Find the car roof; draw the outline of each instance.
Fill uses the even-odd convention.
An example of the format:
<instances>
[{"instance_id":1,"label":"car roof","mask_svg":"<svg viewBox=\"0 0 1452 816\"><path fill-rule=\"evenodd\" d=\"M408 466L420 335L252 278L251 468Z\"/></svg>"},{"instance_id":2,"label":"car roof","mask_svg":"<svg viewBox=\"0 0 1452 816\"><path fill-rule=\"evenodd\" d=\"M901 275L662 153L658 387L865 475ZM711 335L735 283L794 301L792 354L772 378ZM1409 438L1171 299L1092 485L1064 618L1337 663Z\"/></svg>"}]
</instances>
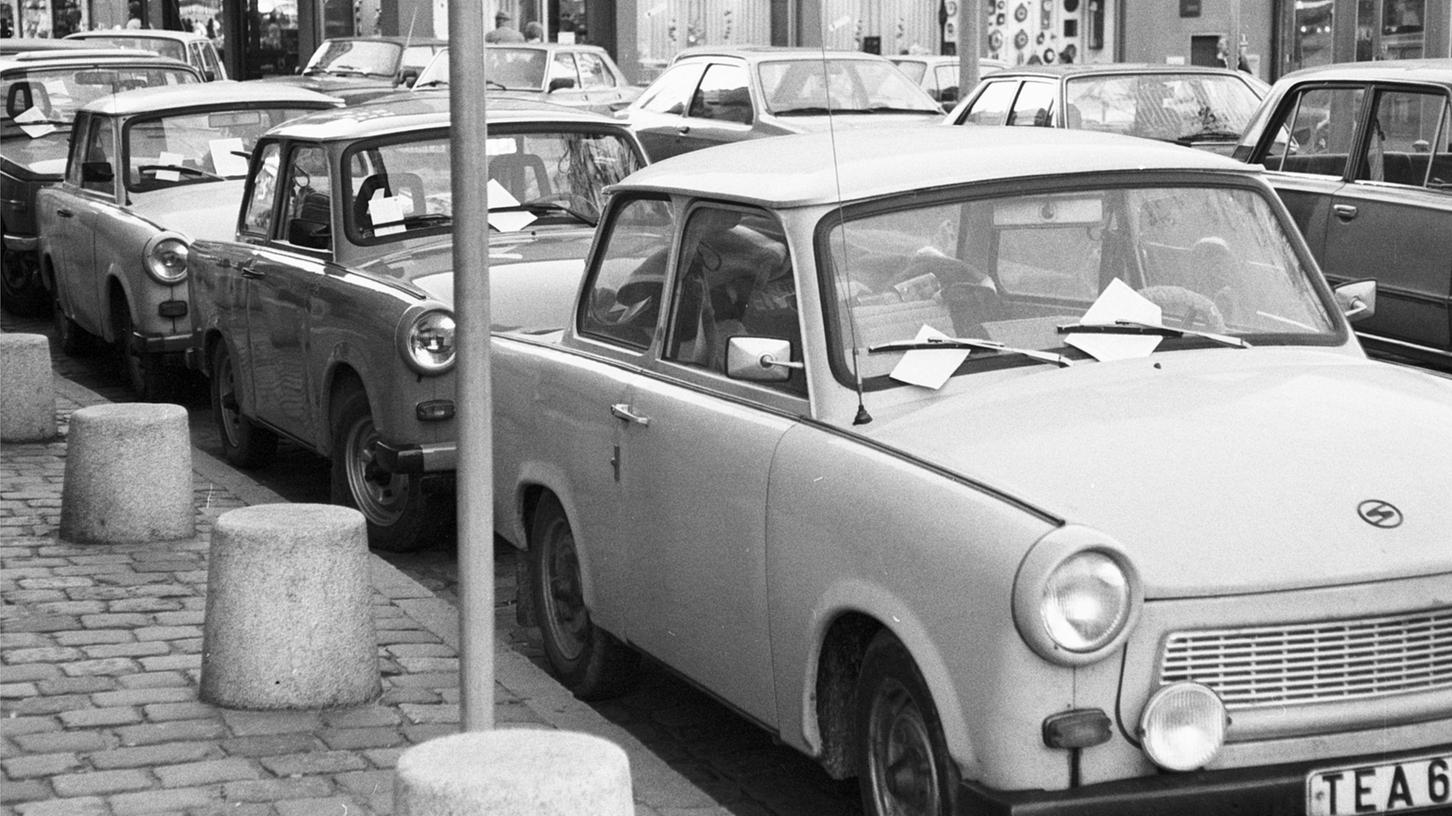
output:
<instances>
[{"instance_id":1,"label":"car roof","mask_svg":"<svg viewBox=\"0 0 1452 816\"><path fill-rule=\"evenodd\" d=\"M1036 65L1022 64L995 71L997 77L1028 75L1062 78L1073 76L1104 74L1215 74L1246 77L1250 75L1223 67L1196 65L1174 65L1162 63L1055 63Z\"/></svg>"},{"instance_id":2,"label":"car roof","mask_svg":"<svg viewBox=\"0 0 1452 816\"><path fill-rule=\"evenodd\" d=\"M729 199L773 207L803 206L860 200L886 194L980 182L1073 174L1159 170L1213 171L1253 176L1260 168L1204 151L1133 137L1064 129L927 126L909 129L869 128L756 139L710 148L657 162L632 174L612 189L679 193Z\"/></svg>"},{"instance_id":3,"label":"car roof","mask_svg":"<svg viewBox=\"0 0 1452 816\"><path fill-rule=\"evenodd\" d=\"M393 95L344 108L309 114L273 128L272 134L293 138L327 141L349 140L436 127L446 127L450 123L449 94L425 92L406 96ZM530 123L574 123L602 125L626 131L625 123L606 116L540 101L491 97L486 107L489 124Z\"/></svg>"},{"instance_id":4,"label":"car roof","mask_svg":"<svg viewBox=\"0 0 1452 816\"><path fill-rule=\"evenodd\" d=\"M440 46L446 46L449 41L442 39L396 36L343 36L325 38L324 42L354 41L371 42L384 42L407 46L417 45Z\"/></svg>"},{"instance_id":5,"label":"car roof","mask_svg":"<svg viewBox=\"0 0 1452 816\"><path fill-rule=\"evenodd\" d=\"M57 39L33 37L23 37L21 38L8 38L0 39L0 54L7 55L26 52L45 51L70 51L96 48L83 43L61 39Z\"/></svg>"},{"instance_id":6,"label":"car roof","mask_svg":"<svg viewBox=\"0 0 1452 816\"><path fill-rule=\"evenodd\" d=\"M741 59L750 62L761 62L779 59L796 59L829 57L833 59L859 59L875 61L886 59L878 55L860 51L803 47L762 46L695 46L684 49L673 58L673 63L691 59L707 57L729 57Z\"/></svg>"},{"instance_id":7,"label":"car roof","mask_svg":"<svg viewBox=\"0 0 1452 816\"><path fill-rule=\"evenodd\" d=\"M1386 60L1336 63L1297 70L1281 77L1277 84L1315 79L1342 79L1402 81L1414 80L1421 81L1452 82L1452 58L1428 58L1424 59Z\"/></svg>"},{"instance_id":8,"label":"car roof","mask_svg":"<svg viewBox=\"0 0 1452 816\"><path fill-rule=\"evenodd\" d=\"M106 96L90 103L84 107L90 111L122 116L161 110L221 105L269 102L302 104L335 107L340 103L336 98L299 87L227 80L206 83L205 87L186 85L160 86L134 90Z\"/></svg>"},{"instance_id":9,"label":"car roof","mask_svg":"<svg viewBox=\"0 0 1452 816\"><path fill-rule=\"evenodd\" d=\"M197 75L195 69L184 62L147 51L109 48L87 48L78 50L30 51L0 56L0 70L58 67L83 68L90 66L143 65L150 67L158 66L181 69Z\"/></svg>"},{"instance_id":10,"label":"car roof","mask_svg":"<svg viewBox=\"0 0 1452 816\"><path fill-rule=\"evenodd\" d=\"M207 36L191 31L181 31L161 29L103 29L90 31L76 32L68 35L63 39L70 40L81 40L93 38L103 38L166 39L187 42L198 40L210 40Z\"/></svg>"}]
</instances>

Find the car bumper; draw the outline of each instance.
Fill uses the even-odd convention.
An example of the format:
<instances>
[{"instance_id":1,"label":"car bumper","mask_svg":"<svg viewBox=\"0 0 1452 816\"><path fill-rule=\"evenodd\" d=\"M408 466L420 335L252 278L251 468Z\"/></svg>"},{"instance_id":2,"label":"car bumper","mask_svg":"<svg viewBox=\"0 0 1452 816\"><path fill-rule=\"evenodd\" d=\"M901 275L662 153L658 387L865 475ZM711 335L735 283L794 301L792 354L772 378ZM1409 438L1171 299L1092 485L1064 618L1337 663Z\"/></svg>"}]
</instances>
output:
<instances>
[{"instance_id":1,"label":"car bumper","mask_svg":"<svg viewBox=\"0 0 1452 816\"><path fill-rule=\"evenodd\" d=\"M1378 754L1267 766L1153 776L1084 786L1072 790L1010 792L992 791L966 782L960 788L958 815L1037 816L1049 814L1074 814L1078 816L1153 816L1164 813L1179 816L1212 816L1219 814L1294 816L1307 812L1307 778L1312 771L1361 765L1369 766L1452 751L1452 743L1396 754ZM1452 815L1452 797L1430 809L1418 810L1418 814ZM1342 812L1356 812L1352 807L1344 807Z\"/></svg>"},{"instance_id":2,"label":"car bumper","mask_svg":"<svg viewBox=\"0 0 1452 816\"><path fill-rule=\"evenodd\" d=\"M391 472L400 473L423 473L453 471L457 466L457 443L448 442L412 445L393 445L379 441L375 449L375 456L380 464Z\"/></svg>"}]
</instances>

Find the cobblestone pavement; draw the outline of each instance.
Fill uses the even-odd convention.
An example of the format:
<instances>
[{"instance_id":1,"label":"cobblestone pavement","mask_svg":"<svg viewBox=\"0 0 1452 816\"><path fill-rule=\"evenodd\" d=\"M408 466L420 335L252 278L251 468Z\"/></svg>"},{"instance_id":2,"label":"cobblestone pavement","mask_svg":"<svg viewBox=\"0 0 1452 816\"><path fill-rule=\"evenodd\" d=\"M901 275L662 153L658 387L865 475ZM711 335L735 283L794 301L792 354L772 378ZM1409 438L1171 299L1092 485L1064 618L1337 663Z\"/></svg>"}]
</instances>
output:
<instances>
[{"instance_id":1,"label":"cobblestone pavement","mask_svg":"<svg viewBox=\"0 0 1452 816\"><path fill-rule=\"evenodd\" d=\"M71 545L56 539L68 412L89 402L128 399L124 389L99 360L56 359L60 441L37 445L6 444L0 452L0 588L4 603L0 613L0 815L161 813L346 814L391 813L392 764L407 746L458 728L457 565L450 541L420 553L373 560L384 698L372 706L331 712L253 713L220 709L197 701L208 532L213 519L229 508L266 501L325 501L327 465L301 450L282 451L281 480L239 473L207 453L210 423L203 388L183 385L177 396L192 416L198 535L186 541L134 546ZM557 727L596 733L624 746L631 759L638 815L802 816L860 813L854 784L830 781L813 762L773 742L768 734L657 667L648 665L638 688L619 699L588 705L575 700L545 673L536 634L514 624L512 550L496 551L496 721L502 726ZM49 334L45 324L27 324L6 316L4 329Z\"/></svg>"}]
</instances>

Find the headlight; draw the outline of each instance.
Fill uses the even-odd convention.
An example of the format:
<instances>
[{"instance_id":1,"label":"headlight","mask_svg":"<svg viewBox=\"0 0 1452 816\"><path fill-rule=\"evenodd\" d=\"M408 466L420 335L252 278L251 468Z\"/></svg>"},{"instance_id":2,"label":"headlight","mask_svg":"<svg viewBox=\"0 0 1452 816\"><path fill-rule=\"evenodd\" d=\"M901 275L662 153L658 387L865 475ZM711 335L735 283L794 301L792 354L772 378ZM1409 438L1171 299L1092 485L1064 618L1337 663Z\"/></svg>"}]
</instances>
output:
<instances>
[{"instance_id":1,"label":"headlight","mask_svg":"<svg viewBox=\"0 0 1452 816\"><path fill-rule=\"evenodd\" d=\"M186 242L179 238L166 238L154 243L147 252L145 259L145 266L149 274L159 282L170 285L181 282L187 277L189 248Z\"/></svg>"},{"instance_id":2,"label":"headlight","mask_svg":"<svg viewBox=\"0 0 1452 816\"><path fill-rule=\"evenodd\" d=\"M1137 617L1144 598L1140 580L1127 555L1110 538L1090 528L1068 525L1055 529L1034 545L1025 557L1016 576L1012 602L1015 623L1022 637L1035 652L1052 662L1068 666L1085 665L1103 659L1122 644Z\"/></svg>"},{"instance_id":3,"label":"headlight","mask_svg":"<svg viewBox=\"0 0 1452 816\"><path fill-rule=\"evenodd\" d=\"M1085 551L1070 557L1052 571L1044 587L1040 604L1040 617L1051 638L1062 648L1079 653L1092 652L1102 647L1119 633L1127 619L1130 607L1129 579L1113 558L1100 551Z\"/></svg>"},{"instance_id":4,"label":"headlight","mask_svg":"<svg viewBox=\"0 0 1452 816\"><path fill-rule=\"evenodd\" d=\"M423 312L413 317L406 331L399 337L403 346L401 350L406 361L416 372L426 375L436 375L448 371L454 364L456 352L455 339L455 322L451 313L435 310Z\"/></svg>"},{"instance_id":5,"label":"headlight","mask_svg":"<svg viewBox=\"0 0 1452 816\"><path fill-rule=\"evenodd\" d=\"M1141 716L1140 733L1144 750L1156 765L1171 771L1189 771L1203 767L1217 755L1224 742L1228 718L1224 704L1213 690L1199 683L1181 682L1161 687L1151 698Z\"/></svg>"}]
</instances>

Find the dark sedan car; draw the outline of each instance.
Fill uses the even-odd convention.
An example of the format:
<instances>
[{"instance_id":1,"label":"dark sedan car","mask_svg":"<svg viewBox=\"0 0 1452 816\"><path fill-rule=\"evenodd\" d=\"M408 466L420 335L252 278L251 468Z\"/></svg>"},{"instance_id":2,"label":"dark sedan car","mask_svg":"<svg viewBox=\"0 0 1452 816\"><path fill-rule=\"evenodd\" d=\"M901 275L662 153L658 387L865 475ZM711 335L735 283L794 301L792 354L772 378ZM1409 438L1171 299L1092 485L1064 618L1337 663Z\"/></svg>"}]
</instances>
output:
<instances>
[{"instance_id":1,"label":"dark sedan car","mask_svg":"<svg viewBox=\"0 0 1452 816\"><path fill-rule=\"evenodd\" d=\"M1248 128L1234 156L1266 167L1269 179L1292 214L1324 272L1333 284L1366 277L1378 280L1376 313L1358 324L1358 333L1371 352L1452 371L1452 111L1452 59L1347 63L1307 69L1281 77Z\"/></svg>"},{"instance_id":2,"label":"dark sedan car","mask_svg":"<svg viewBox=\"0 0 1452 816\"><path fill-rule=\"evenodd\" d=\"M338 98L351 105L389 93L399 88L412 86L433 56L448 45L446 40L380 36L328 38L320 44L299 75L269 78L263 81L294 84Z\"/></svg>"},{"instance_id":3,"label":"dark sedan car","mask_svg":"<svg viewBox=\"0 0 1452 816\"><path fill-rule=\"evenodd\" d=\"M584 44L541 43L488 44L485 82L491 91L516 98L537 100L600 113L609 113L623 108L639 96L643 87L631 84L607 52L599 46ZM448 88L450 67L449 50L445 49L437 54L420 75L414 86L415 90Z\"/></svg>"},{"instance_id":4,"label":"dark sedan car","mask_svg":"<svg viewBox=\"0 0 1452 816\"><path fill-rule=\"evenodd\" d=\"M709 146L763 137L826 130L830 121L837 128L934 124L942 118L942 107L888 60L880 56L860 52L764 47L702 48L685 51L619 116L629 122L654 161Z\"/></svg>"},{"instance_id":5,"label":"dark sedan car","mask_svg":"<svg viewBox=\"0 0 1452 816\"><path fill-rule=\"evenodd\" d=\"M1268 88L1265 82L1245 73L1222 68L1175 65L1130 64L1023 65L987 76L947 117L950 124L966 124L1057 127L1117 133L1161 140L1229 154Z\"/></svg>"}]
</instances>

